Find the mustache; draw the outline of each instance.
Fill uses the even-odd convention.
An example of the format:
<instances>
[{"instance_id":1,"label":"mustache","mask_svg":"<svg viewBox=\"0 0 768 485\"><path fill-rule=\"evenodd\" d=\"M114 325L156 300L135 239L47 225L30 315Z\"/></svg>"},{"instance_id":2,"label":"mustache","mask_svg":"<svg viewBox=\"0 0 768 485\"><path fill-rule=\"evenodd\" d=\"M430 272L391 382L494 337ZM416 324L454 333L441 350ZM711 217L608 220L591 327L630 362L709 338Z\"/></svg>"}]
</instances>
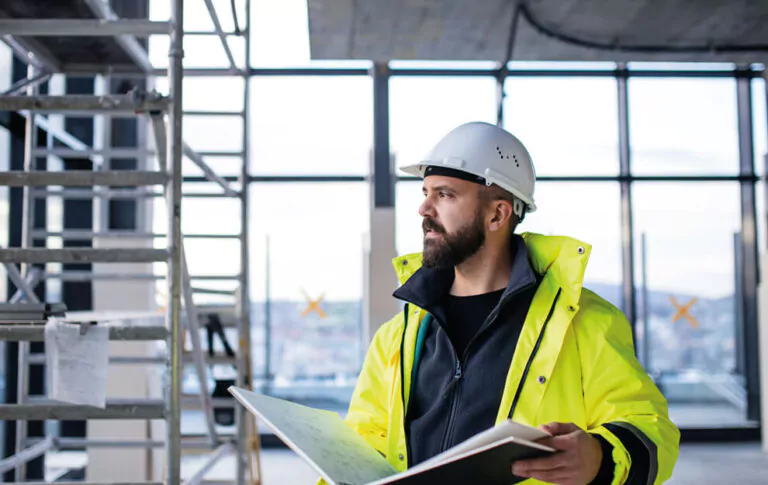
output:
<instances>
[{"instance_id":1,"label":"mustache","mask_svg":"<svg viewBox=\"0 0 768 485\"><path fill-rule=\"evenodd\" d=\"M422 224L422 228L425 233L429 230L442 234L445 234L445 230L444 227L432 219L430 218L424 218Z\"/></svg>"}]
</instances>

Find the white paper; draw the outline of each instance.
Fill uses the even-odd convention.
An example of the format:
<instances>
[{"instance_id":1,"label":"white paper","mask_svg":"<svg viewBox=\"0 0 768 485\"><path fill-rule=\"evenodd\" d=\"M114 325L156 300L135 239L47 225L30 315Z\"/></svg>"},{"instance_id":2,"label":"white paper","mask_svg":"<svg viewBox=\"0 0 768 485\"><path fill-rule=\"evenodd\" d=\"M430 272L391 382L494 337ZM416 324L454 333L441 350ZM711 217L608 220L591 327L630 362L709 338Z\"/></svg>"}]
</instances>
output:
<instances>
[{"instance_id":1,"label":"white paper","mask_svg":"<svg viewBox=\"0 0 768 485\"><path fill-rule=\"evenodd\" d=\"M87 333L80 335L80 325L53 319L46 324L45 335L48 381L48 397L53 400L102 408L106 406L106 385L109 350L109 329L105 324L87 325Z\"/></svg>"}]
</instances>

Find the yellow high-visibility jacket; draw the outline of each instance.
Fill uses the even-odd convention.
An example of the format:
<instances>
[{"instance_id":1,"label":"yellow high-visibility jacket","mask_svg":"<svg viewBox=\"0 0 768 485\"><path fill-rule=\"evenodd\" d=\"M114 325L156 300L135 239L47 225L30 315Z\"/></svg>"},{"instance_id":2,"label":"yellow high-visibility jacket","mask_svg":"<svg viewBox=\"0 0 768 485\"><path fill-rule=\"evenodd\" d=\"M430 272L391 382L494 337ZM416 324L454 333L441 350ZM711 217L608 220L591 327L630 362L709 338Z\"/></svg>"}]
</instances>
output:
<instances>
[{"instance_id":1,"label":"yellow high-visibility jacket","mask_svg":"<svg viewBox=\"0 0 768 485\"><path fill-rule=\"evenodd\" d=\"M679 452L679 429L669 420L666 400L635 358L631 331L628 321L617 308L582 286L583 276L592 246L571 238L523 233L531 265L543 278L533 299L515 350L496 420L497 424L508 419L515 395L519 393L512 420L533 426L554 422L574 423L586 431L603 436L613 447L612 457L615 464L613 484L658 484L670 478ZM404 316L402 311L377 331L368 350L348 411L346 422L386 457L397 470L403 471L407 465L404 408L409 398L412 367L419 324L427 312L409 304L408 326L403 336ZM396 258L392 263L402 284L421 266L421 253Z\"/></svg>"}]
</instances>

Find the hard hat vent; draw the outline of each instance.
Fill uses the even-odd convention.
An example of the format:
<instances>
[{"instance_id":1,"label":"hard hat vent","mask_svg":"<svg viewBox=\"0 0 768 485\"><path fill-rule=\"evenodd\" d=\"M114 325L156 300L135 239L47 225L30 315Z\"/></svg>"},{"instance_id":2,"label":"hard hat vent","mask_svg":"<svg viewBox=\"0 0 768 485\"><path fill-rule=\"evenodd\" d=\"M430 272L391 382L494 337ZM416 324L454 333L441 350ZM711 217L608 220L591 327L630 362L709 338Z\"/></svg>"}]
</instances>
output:
<instances>
[{"instance_id":1,"label":"hard hat vent","mask_svg":"<svg viewBox=\"0 0 768 485\"><path fill-rule=\"evenodd\" d=\"M497 152L500 157L500 159L510 159L510 155L508 154L504 154L499 146L496 146L496 148ZM513 160L515 164L519 169L519 162L515 154L512 154L512 155Z\"/></svg>"}]
</instances>

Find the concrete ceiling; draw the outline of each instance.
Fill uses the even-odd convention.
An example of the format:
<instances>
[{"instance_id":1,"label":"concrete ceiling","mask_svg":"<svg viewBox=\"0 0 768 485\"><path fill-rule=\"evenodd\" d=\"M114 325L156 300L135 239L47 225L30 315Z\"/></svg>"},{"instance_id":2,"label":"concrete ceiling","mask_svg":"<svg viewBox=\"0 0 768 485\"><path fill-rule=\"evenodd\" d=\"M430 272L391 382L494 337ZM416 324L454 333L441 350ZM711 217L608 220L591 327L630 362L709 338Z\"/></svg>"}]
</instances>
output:
<instances>
[{"instance_id":1,"label":"concrete ceiling","mask_svg":"<svg viewBox=\"0 0 768 485\"><path fill-rule=\"evenodd\" d=\"M447 0L307 0L312 59L423 60L470 60L501 61L505 58L516 9L518 16L512 59L530 61L687 61L764 62L768 55L768 0L519 0ZM696 49L692 52L668 52L661 50L666 47Z\"/></svg>"}]
</instances>

